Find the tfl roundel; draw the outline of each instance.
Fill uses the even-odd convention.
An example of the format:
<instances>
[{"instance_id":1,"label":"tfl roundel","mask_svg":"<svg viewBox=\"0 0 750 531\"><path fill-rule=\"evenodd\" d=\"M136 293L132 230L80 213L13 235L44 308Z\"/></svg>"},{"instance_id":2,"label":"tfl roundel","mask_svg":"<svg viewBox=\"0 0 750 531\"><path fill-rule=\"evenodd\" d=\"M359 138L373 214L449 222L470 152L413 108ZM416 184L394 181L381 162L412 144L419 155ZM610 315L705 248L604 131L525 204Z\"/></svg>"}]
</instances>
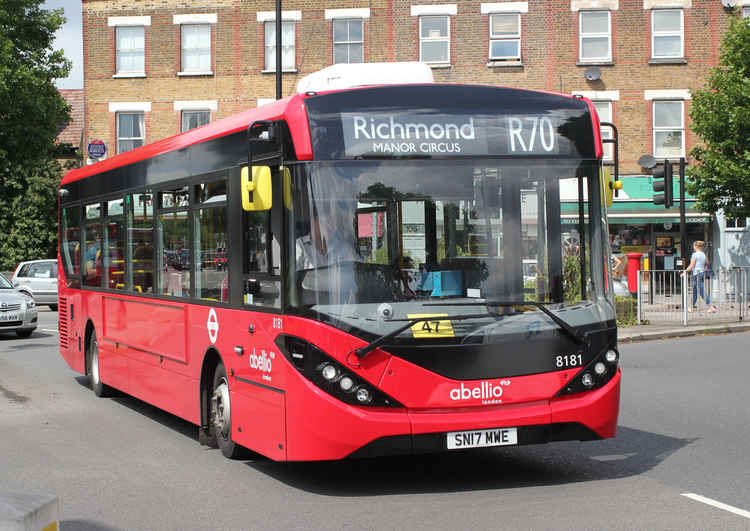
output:
<instances>
[{"instance_id":1,"label":"tfl roundel","mask_svg":"<svg viewBox=\"0 0 750 531\"><path fill-rule=\"evenodd\" d=\"M100 158L106 154L106 146L103 140L96 139L90 141L87 148L88 154L90 158Z\"/></svg>"}]
</instances>

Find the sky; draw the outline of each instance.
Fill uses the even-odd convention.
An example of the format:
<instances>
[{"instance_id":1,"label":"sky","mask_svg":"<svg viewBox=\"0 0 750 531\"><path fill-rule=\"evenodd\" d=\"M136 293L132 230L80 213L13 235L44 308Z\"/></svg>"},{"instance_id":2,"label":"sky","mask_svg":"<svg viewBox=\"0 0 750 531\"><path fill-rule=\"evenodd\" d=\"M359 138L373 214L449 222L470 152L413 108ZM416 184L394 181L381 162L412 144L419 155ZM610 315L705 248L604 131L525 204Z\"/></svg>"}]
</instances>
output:
<instances>
[{"instance_id":1,"label":"sky","mask_svg":"<svg viewBox=\"0 0 750 531\"><path fill-rule=\"evenodd\" d=\"M83 67L82 34L81 0L46 0L42 6L46 9L56 9L63 8L65 12L66 23L58 30L54 44L55 49L63 49L67 58L72 62L72 68L67 78L56 80L55 85L60 89L76 89L83 88Z\"/></svg>"}]
</instances>

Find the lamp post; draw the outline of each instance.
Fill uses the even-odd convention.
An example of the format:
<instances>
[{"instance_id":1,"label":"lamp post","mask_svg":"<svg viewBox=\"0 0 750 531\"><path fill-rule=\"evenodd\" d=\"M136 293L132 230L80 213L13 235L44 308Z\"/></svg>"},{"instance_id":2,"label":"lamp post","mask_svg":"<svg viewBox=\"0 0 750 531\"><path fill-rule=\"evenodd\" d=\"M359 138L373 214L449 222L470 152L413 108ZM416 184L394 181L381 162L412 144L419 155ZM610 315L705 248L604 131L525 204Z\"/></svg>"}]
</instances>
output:
<instances>
[{"instance_id":1,"label":"lamp post","mask_svg":"<svg viewBox=\"0 0 750 531\"><path fill-rule=\"evenodd\" d=\"M276 69L275 73L276 79L276 99L278 100L282 98L282 35L282 9L281 0L276 0L275 27L275 33L276 41L275 48L275 63Z\"/></svg>"}]
</instances>

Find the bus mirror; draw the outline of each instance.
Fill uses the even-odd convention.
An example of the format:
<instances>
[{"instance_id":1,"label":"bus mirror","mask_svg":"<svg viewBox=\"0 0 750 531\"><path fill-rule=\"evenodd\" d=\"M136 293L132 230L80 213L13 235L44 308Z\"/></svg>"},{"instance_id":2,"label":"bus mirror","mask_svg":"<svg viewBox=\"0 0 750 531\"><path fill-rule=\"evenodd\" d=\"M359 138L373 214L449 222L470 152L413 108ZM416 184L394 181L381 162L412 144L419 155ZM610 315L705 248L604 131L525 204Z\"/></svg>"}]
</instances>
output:
<instances>
[{"instance_id":1,"label":"bus mirror","mask_svg":"<svg viewBox=\"0 0 750 531\"><path fill-rule=\"evenodd\" d=\"M622 181L614 181L609 169L604 168L601 173L601 182L605 201L608 208L612 206L613 202L614 190L622 190Z\"/></svg>"},{"instance_id":2,"label":"bus mirror","mask_svg":"<svg viewBox=\"0 0 750 531\"><path fill-rule=\"evenodd\" d=\"M288 167L282 167L283 196L284 205L287 210L292 210L293 202L293 198L291 176L290 172Z\"/></svg>"},{"instance_id":3,"label":"bus mirror","mask_svg":"<svg viewBox=\"0 0 750 531\"><path fill-rule=\"evenodd\" d=\"M250 176L250 167L243 167L241 171L241 182L242 204L243 210L248 211L262 211L269 210L272 205L272 193L271 170L269 166L252 166L252 179Z\"/></svg>"}]
</instances>

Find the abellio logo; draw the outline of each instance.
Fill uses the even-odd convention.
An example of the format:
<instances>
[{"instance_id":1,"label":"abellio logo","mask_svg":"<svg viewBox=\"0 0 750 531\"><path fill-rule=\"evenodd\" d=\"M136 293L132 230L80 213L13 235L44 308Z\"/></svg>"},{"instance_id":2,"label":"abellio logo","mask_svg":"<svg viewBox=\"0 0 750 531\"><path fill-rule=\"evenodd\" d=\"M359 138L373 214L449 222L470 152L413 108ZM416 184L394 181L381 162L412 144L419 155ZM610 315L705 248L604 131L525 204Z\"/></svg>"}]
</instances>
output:
<instances>
[{"instance_id":1,"label":"abellio logo","mask_svg":"<svg viewBox=\"0 0 750 531\"><path fill-rule=\"evenodd\" d=\"M253 348L253 352L249 357L249 361L250 367L264 373L262 378L265 380L271 380L271 376L267 376L272 372L272 361L275 357L275 352L267 352L263 349L261 349L261 353L258 355L255 348Z\"/></svg>"},{"instance_id":2,"label":"abellio logo","mask_svg":"<svg viewBox=\"0 0 750 531\"><path fill-rule=\"evenodd\" d=\"M483 381L478 385L474 387L468 387L461 383L460 387L451 389L450 392L450 399L454 401L459 401L475 399L481 399L483 404L496 404L502 402L501 398L503 394L503 387L510 385L510 380L502 380L496 384L491 382Z\"/></svg>"}]
</instances>

